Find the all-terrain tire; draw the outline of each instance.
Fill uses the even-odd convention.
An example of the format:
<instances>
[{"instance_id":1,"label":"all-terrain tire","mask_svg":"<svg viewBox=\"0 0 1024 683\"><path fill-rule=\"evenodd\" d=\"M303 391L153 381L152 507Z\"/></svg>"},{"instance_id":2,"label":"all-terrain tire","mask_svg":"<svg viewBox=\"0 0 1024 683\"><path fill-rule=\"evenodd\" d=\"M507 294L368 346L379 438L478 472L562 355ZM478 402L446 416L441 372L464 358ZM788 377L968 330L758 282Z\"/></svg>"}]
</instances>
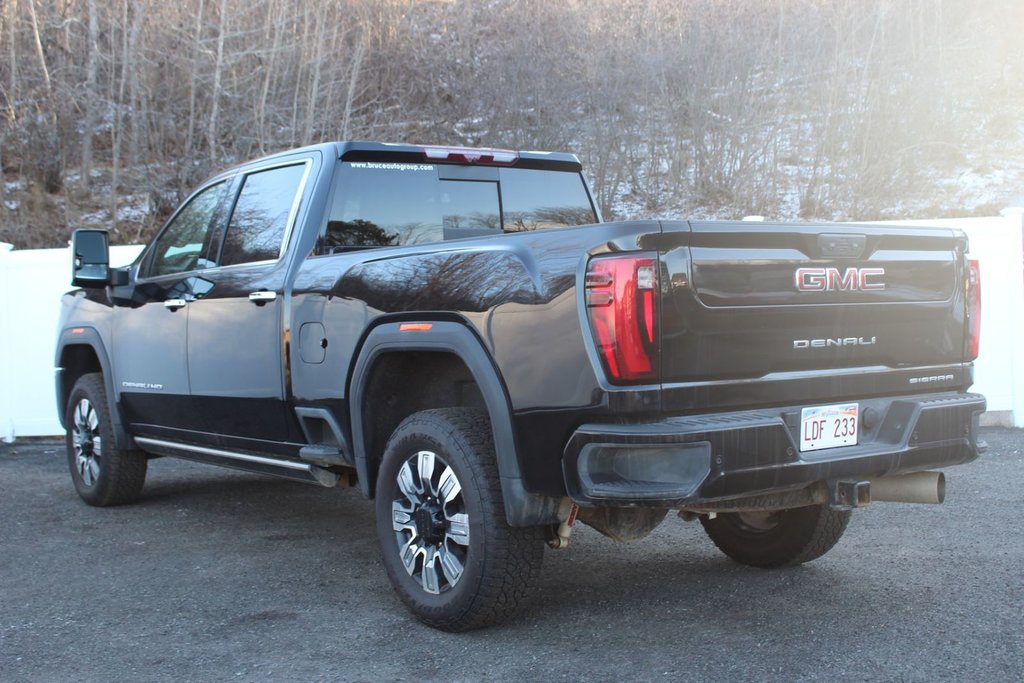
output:
<instances>
[{"instance_id":1,"label":"all-terrain tire","mask_svg":"<svg viewBox=\"0 0 1024 683\"><path fill-rule=\"evenodd\" d=\"M768 568L798 565L821 557L835 545L846 529L852 512L831 510L827 505L814 505L761 514L739 513L720 513L713 519L702 515L701 522L706 533L721 551L737 562L755 567Z\"/></svg>"},{"instance_id":2,"label":"all-terrain tire","mask_svg":"<svg viewBox=\"0 0 1024 683\"><path fill-rule=\"evenodd\" d=\"M74 486L82 499L90 505L102 507L130 503L138 499L144 484L148 462L146 454L138 450L120 450L115 448L111 418L102 373L90 373L79 378L70 392L65 415L67 459Z\"/></svg>"},{"instance_id":3,"label":"all-terrain tire","mask_svg":"<svg viewBox=\"0 0 1024 683\"><path fill-rule=\"evenodd\" d=\"M525 601L531 584L539 574L544 551L544 534L541 528L513 528L506 521L489 420L483 411L463 407L421 411L405 419L392 434L385 448L376 484L376 525L383 562L393 587L408 609L424 624L446 631L466 631L503 621L515 613Z\"/></svg>"}]
</instances>

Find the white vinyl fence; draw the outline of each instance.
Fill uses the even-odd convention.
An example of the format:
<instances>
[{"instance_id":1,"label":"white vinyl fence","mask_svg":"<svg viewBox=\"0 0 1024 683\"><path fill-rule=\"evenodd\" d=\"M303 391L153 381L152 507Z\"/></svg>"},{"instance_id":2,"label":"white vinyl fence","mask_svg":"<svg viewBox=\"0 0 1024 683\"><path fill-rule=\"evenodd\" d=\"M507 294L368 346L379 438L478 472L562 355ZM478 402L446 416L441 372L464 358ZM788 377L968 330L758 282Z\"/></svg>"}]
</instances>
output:
<instances>
[{"instance_id":1,"label":"white vinyl fence","mask_svg":"<svg viewBox=\"0 0 1024 683\"><path fill-rule=\"evenodd\" d=\"M901 221L899 225L919 225L958 228L967 234L970 244L970 257L978 259L981 277L982 310L981 348L975 367L975 383L971 390L986 395L988 402L988 413L982 417L982 424L1005 426L1024 427L1024 245L1021 238L1024 233L1024 209L1006 209L1000 217L937 220Z\"/></svg>"},{"instance_id":2,"label":"white vinyl fence","mask_svg":"<svg viewBox=\"0 0 1024 683\"><path fill-rule=\"evenodd\" d=\"M68 249L15 251L0 243L0 440L13 441L16 437L51 436L61 434L54 395L54 353L61 294L70 288L70 255ZM1000 217L906 222L899 223L956 227L969 235L972 257L979 259L982 279L982 341L973 390L987 395L989 412L985 417L986 423L1024 427L1024 279L1022 234L1024 230L1024 212L1013 210ZM112 247L112 266L132 262L141 246Z\"/></svg>"},{"instance_id":3,"label":"white vinyl fence","mask_svg":"<svg viewBox=\"0 0 1024 683\"><path fill-rule=\"evenodd\" d=\"M10 250L10 245L0 244L0 440L12 441L17 437L60 435L61 431L56 406L54 371L54 356L61 295L70 289L71 258L69 249L23 250ZM111 263L116 266L129 264L141 250L141 246L120 246L111 248Z\"/></svg>"}]
</instances>

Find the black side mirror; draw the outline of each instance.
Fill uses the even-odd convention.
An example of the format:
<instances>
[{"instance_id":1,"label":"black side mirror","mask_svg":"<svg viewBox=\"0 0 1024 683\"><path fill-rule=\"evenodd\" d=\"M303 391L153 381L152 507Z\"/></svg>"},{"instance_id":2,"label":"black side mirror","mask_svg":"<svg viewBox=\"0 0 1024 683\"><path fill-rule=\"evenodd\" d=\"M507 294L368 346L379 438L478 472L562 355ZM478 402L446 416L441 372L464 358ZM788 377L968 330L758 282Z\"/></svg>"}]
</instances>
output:
<instances>
[{"instance_id":1,"label":"black side mirror","mask_svg":"<svg viewBox=\"0 0 1024 683\"><path fill-rule=\"evenodd\" d=\"M109 279L109 257L108 236L107 231L80 229L73 233L71 242L72 256L73 261L72 286L87 288L101 288L107 286Z\"/></svg>"}]
</instances>

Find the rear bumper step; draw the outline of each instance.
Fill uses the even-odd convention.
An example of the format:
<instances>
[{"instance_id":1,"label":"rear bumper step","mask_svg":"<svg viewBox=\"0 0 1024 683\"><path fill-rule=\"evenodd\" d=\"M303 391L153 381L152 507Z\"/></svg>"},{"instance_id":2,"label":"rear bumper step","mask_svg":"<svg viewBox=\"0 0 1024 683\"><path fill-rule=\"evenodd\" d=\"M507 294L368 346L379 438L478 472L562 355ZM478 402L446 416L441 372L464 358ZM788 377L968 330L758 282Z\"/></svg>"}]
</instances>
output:
<instances>
[{"instance_id":1,"label":"rear bumper step","mask_svg":"<svg viewBox=\"0 0 1024 683\"><path fill-rule=\"evenodd\" d=\"M873 416L862 421L858 444L800 453L798 443L800 406L695 416L675 417L647 423L583 425L574 433L565 450L563 464L566 487L575 503L585 506L693 507L701 503L792 490L817 482L869 479L966 463L978 457L977 420L986 405L983 395L964 393L941 393L858 401L863 414Z\"/></svg>"}]
</instances>

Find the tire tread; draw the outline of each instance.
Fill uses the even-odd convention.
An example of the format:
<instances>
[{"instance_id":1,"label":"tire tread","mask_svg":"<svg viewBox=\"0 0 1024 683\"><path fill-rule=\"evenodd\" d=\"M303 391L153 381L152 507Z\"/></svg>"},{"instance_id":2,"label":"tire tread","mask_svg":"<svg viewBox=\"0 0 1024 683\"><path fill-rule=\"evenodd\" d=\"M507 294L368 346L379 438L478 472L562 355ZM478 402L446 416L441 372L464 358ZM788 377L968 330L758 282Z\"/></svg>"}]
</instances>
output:
<instances>
[{"instance_id":1,"label":"tire tread","mask_svg":"<svg viewBox=\"0 0 1024 683\"><path fill-rule=\"evenodd\" d=\"M398 593L420 620L435 628L453 632L472 630L504 621L514 615L526 601L531 585L539 575L543 559L544 539L543 531L535 527L518 528L507 525L489 421L484 411L466 408L445 408L422 411L409 417L396 429L392 439L401 439L405 434L424 429L435 430L442 428L448 448L461 450L469 462L473 485L479 493L485 528L493 530L484 559L485 568L475 595L459 610L446 616L427 615L416 610L400 586L396 585Z\"/></svg>"},{"instance_id":2,"label":"tire tread","mask_svg":"<svg viewBox=\"0 0 1024 683\"><path fill-rule=\"evenodd\" d=\"M88 373L78 379L69 395L66 418L68 433L67 441L69 466L72 471L72 477L79 494L86 503L99 507L115 506L135 502L139 497L143 488L148 467L148 461L143 451L118 449L113 447L114 442L110 411L103 375L99 373ZM88 488L80 480L75 469L73 450L70 441L73 407L81 396L88 398L98 413L103 449L101 456L100 475L94 487Z\"/></svg>"},{"instance_id":3,"label":"tire tread","mask_svg":"<svg viewBox=\"0 0 1024 683\"><path fill-rule=\"evenodd\" d=\"M762 533L747 532L740 525L736 513L722 513L714 520L702 515L701 523L708 536L723 553L739 563L762 568L778 568L798 565L818 559L834 547L843 534L850 520L851 512L832 510L826 504L782 510L783 518L775 529Z\"/></svg>"}]
</instances>

